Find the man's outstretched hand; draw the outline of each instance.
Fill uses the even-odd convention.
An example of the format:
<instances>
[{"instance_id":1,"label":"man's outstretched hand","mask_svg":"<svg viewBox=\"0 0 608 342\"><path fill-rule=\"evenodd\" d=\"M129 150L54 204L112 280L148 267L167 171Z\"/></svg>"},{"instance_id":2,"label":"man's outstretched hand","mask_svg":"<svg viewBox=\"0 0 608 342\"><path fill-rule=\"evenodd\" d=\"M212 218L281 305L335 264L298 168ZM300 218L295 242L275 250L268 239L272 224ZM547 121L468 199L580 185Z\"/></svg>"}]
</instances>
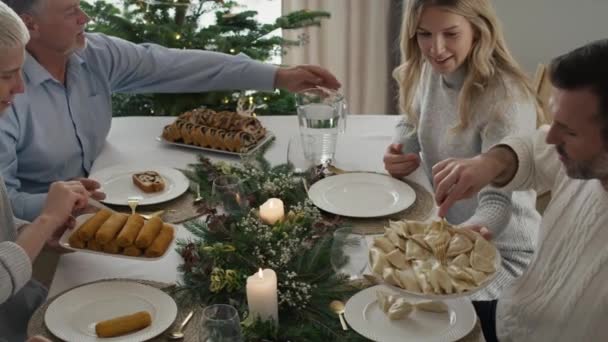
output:
<instances>
[{"instance_id":1,"label":"man's outstretched hand","mask_svg":"<svg viewBox=\"0 0 608 342\"><path fill-rule=\"evenodd\" d=\"M285 89L292 92L299 92L308 89L314 88L318 86L334 90L338 90L341 86L340 82L327 70L321 67L312 65L299 65L299 66L284 68L279 68L275 76L275 88Z\"/></svg>"}]
</instances>

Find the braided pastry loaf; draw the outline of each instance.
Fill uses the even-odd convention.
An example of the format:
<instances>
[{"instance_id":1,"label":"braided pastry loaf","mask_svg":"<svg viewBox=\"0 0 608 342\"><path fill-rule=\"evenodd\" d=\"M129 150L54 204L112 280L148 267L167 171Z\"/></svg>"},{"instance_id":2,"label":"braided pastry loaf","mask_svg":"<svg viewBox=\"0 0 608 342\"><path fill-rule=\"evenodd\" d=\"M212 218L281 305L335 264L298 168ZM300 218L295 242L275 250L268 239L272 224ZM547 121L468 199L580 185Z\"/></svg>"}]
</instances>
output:
<instances>
[{"instance_id":1,"label":"braided pastry loaf","mask_svg":"<svg viewBox=\"0 0 608 342\"><path fill-rule=\"evenodd\" d=\"M179 116L174 123L165 126L162 135L165 140L203 147L241 153L246 152L256 145L266 134L266 130L256 118L242 115L234 112L230 112L226 111L218 112L208 109L195 109L184 113Z\"/></svg>"}]
</instances>

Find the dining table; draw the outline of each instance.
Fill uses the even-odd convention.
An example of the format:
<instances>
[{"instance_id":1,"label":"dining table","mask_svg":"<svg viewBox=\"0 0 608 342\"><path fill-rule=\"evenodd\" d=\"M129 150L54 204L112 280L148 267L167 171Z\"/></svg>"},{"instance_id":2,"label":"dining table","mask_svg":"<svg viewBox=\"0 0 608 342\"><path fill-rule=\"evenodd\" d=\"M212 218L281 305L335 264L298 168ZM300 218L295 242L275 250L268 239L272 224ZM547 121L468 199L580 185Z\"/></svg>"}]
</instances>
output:
<instances>
[{"instance_id":1,"label":"dining table","mask_svg":"<svg viewBox=\"0 0 608 342\"><path fill-rule=\"evenodd\" d=\"M175 117L153 117L129 116L114 118L104 148L91 168L91 175L101 170L119 165L133 164L152 165L181 169L186 169L192 164L197 162L200 154L214 161L222 160L229 163L240 163L240 157L166 144L159 139L164 127L174 121ZM49 291L50 298L80 285L104 279L125 278L174 284L181 280L181 274L178 269L183 260L174 248L157 260L137 260L80 252L61 254ZM382 159L387 146L391 143L394 129L401 117L394 115L349 115L347 121L346 128L339 138L336 153L335 163L340 169L385 173ZM265 128L275 136L274 141L265 154L265 158L273 165L286 163L289 140L299 136L298 119L296 115L282 115L280 116L257 116ZM432 194L432 187L429 179L421 168L406 178L421 185ZM182 224L176 224L176 240L187 240L194 237ZM437 209L435 205L430 214L431 218L437 218Z\"/></svg>"},{"instance_id":2,"label":"dining table","mask_svg":"<svg viewBox=\"0 0 608 342\"><path fill-rule=\"evenodd\" d=\"M183 169L196 162L201 153L215 161L222 160L235 163L239 162L241 158L217 153L209 153L204 151L165 144L158 140L164 126L174 121L175 117L152 117L131 116L114 118L104 148L92 167L91 174L109 167L128 164L155 165ZM49 290L50 297L81 284L108 278L126 278L148 280L169 283L174 283L180 280L180 274L177 269L183 258L173 249L163 258L153 261L145 261L126 259L80 252L68 253L61 256ZM353 146L343 146L338 143L336 155L337 164L340 168L348 170L383 172L382 156L389 143L399 116L389 115L350 115L343 135L353 137L347 141L352 142L355 137L372 137L376 139L366 139L364 144ZM275 136L275 140L264 156L273 164L287 163L287 149L290 138L299 136L297 116L286 116L258 116L261 123ZM430 182L421 170L409 177L430 189ZM191 233L181 225L177 225L176 238L185 240L192 237Z\"/></svg>"}]
</instances>

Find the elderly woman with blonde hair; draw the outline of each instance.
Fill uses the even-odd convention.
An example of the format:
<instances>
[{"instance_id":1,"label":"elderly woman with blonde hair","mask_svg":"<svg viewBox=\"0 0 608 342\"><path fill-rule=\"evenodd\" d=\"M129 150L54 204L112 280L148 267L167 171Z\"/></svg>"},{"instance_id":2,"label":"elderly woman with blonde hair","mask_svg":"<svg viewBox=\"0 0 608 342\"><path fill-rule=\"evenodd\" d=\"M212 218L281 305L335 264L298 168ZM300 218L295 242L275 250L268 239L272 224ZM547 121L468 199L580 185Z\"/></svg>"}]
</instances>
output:
<instances>
[{"instance_id":1,"label":"elderly woman with blonde hair","mask_svg":"<svg viewBox=\"0 0 608 342\"><path fill-rule=\"evenodd\" d=\"M405 177L421 165L431 180L433 164L451 157L470 158L478 155L511 134L532 134L535 130L538 118L543 118L541 107L528 79L509 52L495 12L489 0L410 0L407 7L401 34L401 47L403 62L394 72L400 91L400 107L405 116L398 125L395 139L384 155L385 168L394 177ZM448 222L494 234L494 242L502 257L502 265L495 280L486 288L471 297L476 300L497 299L502 289L522 274L533 257L540 217L535 208L535 194L531 192L506 192L488 188L481 192L478 197L458 202L445 214Z\"/></svg>"},{"instance_id":2,"label":"elderly woman with blonde hair","mask_svg":"<svg viewBox=\"0 0 608 342\"><path fill-rule=\"evenodd\" d=\"M33 312L46 299L46 290L42 285L31 279L32 263L46 243L52 242L68 226L73 210L86 207L88 194L81 182L57 182L52 185L42 214L30 223L14 218L6 192L4 181L0 176L0 340L15 341L23 341L27 339L26 330L27 324ZM0 115L10 109L14 97L23 92L24 88L21 71L25 55L25 46L29 39L29 33L22 20L8 7L0 1ZM33 337L31 341L43 341L42 337Z\"/></svg>"}]
</instances>

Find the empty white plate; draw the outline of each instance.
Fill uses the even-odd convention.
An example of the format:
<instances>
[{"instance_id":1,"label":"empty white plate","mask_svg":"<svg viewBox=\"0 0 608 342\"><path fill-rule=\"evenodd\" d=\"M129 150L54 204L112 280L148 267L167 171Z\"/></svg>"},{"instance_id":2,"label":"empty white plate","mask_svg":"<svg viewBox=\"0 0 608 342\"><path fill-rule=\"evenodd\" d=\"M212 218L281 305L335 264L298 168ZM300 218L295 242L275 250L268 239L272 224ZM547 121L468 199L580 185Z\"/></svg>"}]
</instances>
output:
<instances>
[{"instance_id":1,"label":"empty white plate","mask_svg":"<svg viewBox=\"0 0 608 342\"><path fill-rule=\"evenodd\" d=\"M145 205L156 204L168 201L178 197L188 190L189 186L189 181L181 171L174 169L161 166L147 165L120 165L100 170L91 174L89 178L96 180L101 184L101 190L106 194L106 198L102 202L115 205L128 205L127 201L129 197L140 197L139 205ZM165 182L165 187L162 191L151 193L146 193L133 184L132 174L144 171L156 171L162 176Z\"/></svg>"},{"instance_id":2,"label":"empty white plate","mask_svg":"<svg viewBox=\"0 0 608 342\"><path fill-rule=\"evenodd\" d=\"M67 292L56 299L50 304L45 314L45 322L47 327L55 336L67 341L91 342L95 341L114 342L134 342L148 340L162 333L173 323L177 314L177 307L175 301L167 294L156 288L135 282L123 281L107 281L82 286ZM137 332L113 338L97 338L95 331L95 326L97 322L121 316L132 314L140 311L147 311L152 317L151 325Z\"/></svg>"},{"instance_id":3,"label":"empty white plate","mask_svg":"<svg viewBox=\"0 0 608 342\"><path fill-rule=\"evenodd\" d=\"M448 313L437 313L414 310L408 317L398 320L390 320L378 305L375 292L379 290L390 293L400 294L382 285L378 285L361 291L349 299L345 308L345 317L349 325L361 335L375 341L384 342L418 341L433 342L448 342L455 341L465 336L474 328L476 321L476 316L474 308L469 299L464 298L445 300L444 302L448 307ZM421 300L404 296L414 303Z\"/></svg>"},{"instance_id":4,"label":"empty white plate","mask_svg":"<svg viewBox=\"0 0 608 342\"><path fill-rule=\"evenodd\" d=\"M405 210L413 204L416 198L414 190L405 183L389 176L375 173L356 172L342 174L325 178L317 182L310 187L308 194L312 202L321 209L331 213L344 216L361 218L387 216Z\"/></svg>"}]
</instances>

